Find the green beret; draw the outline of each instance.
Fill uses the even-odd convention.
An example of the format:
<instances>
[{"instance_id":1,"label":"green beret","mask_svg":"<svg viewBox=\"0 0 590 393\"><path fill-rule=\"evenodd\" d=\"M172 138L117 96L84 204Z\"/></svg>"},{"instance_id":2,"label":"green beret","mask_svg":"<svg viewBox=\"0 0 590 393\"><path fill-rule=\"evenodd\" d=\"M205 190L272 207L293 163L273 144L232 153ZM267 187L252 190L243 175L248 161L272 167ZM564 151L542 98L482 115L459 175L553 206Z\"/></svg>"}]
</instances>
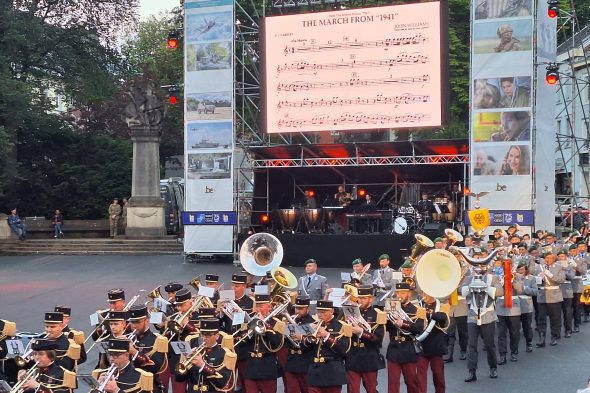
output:
<instances>
[{"instance_id":1,"label":"green beret","mask_svg":"<svg viewBox=\"0 0 590 393\"><path fill-rule=\"evenodd\" d=\"M572 250L577 249L577 245L575 244L573 244L569 246L569 250Z\"/></svg>"},{"instance_id":2,"label":"green beret","mask_svg":"<svg viewBox=\"0 0 590 393\"><path fill-rule=\"evenodd\" d=\"M531 246L528 250L529 253L537 250L537 247L533 246Z\"/></svg>"},{"instance_id":3,"label":"green beret","mask_svg":"<svg viewBox=\"0 0 590 393\"><path fill-rule=\"evenodd\" d=\"M434 239L434 243L439 242L444 242L444 239L440 237L438 237Z\"/></svg>"},{"instance_id":4,"label":"green beret","mask_svg":"<svg viewBox=\"0 0 590 393\"><path fill-rule=\"evenodd\" d=\"M353 266L358 264L362 264L362 260L359 258L357 258L353 260L352 263Z\"/></svg>"},{"instance_id":5,"label":"green beret","mask_svg":"<svg viewBox=\"0 0 590 393\"><path fill-rule=\"evenodd\" d=\"M311 258L309 259L304 262L304 266L308 266L307 265L312 263L314 264L317 264L316 260Z\"/></svg>"},{"instance_id":6,"label":"green beret","mask_svg":"<svg viewBox=\"0 0 590 393\"><path fill-rule=\"evenodd\" d=\"M388 259L389 261L390 257L388 254L384 253L385 254L380 255L378 260L380 261L386 259Z\"/></svg>"},{"instance_id":7,"label":"green beret","mask_svg":"<svg viewBox=\"0 0 590 393\"><path fill-rule=\"evenodd\" d=\"M558 255L568 255L568 251L564 249L562 249L558 251L557 254Z\"/></svg>"},{"instance_id":8,"label":"green beret","mask_svg":"<svg viewBox=\"0 0 590 393\"><path fill-rule=\"evenodd\" d=\"M407 268L412 268L413 266L413 265L409 259L406 259L404 263L402 264L400 268L402 269Z\"/></svg>"},{"instance_id":9,"label":"green beret","mask_svg":"<svg viewBox=\"0 0 590 393\"><path fill-rule=\"evenodd\" d=\"M545 257L554 254L550 251L546 252L544 252L542 256L543 256L544 259Z\"/></svg>"},{"instance_id":10,"label":"green beret","mask_svg":"<svg viewBox=\"0 0 590 393\"><path fill-rule=\"evenodd\" d=\"M587 244L582 241L579 242L575 244L578 246L583 245L585 245Z\"/></svg>"},{"instance_id":11,"label":"green beret","mask_svg":"<svg viewBox=\"0 0 590 393\"><path fill-rule=\"evenodd\" d=\"M528 266L527 261L523 259L521 259L518 264L517 267L518 268L524 267Z\"/></svg>"},{"instance_id":12,"label":"green beret","mask_svg":"<svg viewBox=\"0 0 590 393\"><path fill-rule=\"evenodd\" d=\"M556 237L555 233L551 232L548 232L546 236L547 237Z\"/></svg>"}]
</instances>

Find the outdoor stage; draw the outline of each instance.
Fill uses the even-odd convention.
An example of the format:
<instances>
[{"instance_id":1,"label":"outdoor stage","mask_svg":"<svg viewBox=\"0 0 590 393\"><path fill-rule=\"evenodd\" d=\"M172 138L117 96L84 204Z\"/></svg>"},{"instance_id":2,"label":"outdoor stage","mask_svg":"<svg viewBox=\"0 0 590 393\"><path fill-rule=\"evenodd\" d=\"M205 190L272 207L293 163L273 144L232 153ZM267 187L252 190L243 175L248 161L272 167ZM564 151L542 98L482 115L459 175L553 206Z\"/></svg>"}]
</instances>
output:
<instances>
[{"instance_id":1,"label":"outdoor stage","mask_svg":"<svg viewBox=\"0 0 590 393\"><path fill-rule=\"evenodd\" d=\"M367 234L345 234L341 235L329 234L274 234L282 243L284 250L282 266L290 266L301 267L307 259L312 258L316 260L320 269L324 267L341 268L347 271L351 269L351 262L357 258L361 258L364 263L371 263L374 268L378 265L378 257L384 253L390 254L391 262L390 266L397 268L402 264L402 253L407 255L409 249L416 242L413 235ZM247 236L242 235L239 240L240 245Z\"/></svg>"}]
</instances>

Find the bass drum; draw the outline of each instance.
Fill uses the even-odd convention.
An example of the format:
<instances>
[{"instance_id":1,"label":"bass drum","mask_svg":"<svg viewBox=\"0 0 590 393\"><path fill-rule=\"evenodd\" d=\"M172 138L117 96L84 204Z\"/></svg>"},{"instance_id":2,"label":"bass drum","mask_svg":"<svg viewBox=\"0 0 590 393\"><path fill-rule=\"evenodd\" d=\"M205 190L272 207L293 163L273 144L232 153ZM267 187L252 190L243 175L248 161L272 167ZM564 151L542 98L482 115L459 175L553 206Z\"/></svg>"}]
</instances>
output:
<instances>
[{"instance_id":1,"label":"bass drum","mask_svg":"<svg viewBox=\"0 0 590 393\"><path fill-rule=\"evenodd\" d=\"M395 219L393 223L393 232L397 234L403 234L408 233L410 224L407 218L401 216L396 218Z\"/></svg>"}]
</instances>

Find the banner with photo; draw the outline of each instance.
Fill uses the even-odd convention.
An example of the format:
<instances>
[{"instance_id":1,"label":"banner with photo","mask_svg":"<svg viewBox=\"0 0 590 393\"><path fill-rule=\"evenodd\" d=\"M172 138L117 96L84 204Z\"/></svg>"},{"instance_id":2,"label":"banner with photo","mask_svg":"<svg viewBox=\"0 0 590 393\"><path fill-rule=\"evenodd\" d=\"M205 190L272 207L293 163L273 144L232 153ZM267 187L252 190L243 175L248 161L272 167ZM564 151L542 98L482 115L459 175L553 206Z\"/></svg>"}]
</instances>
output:
<instances>
[{"instance_id":1,"label":"banner with photo","mask_svg":"<svg viewBox=\"0 0 590 393\"><path fill-rule=\"evenodd\" d=\"M184 249L185 253L231 253L233 249L233 237L235 221L233 190L233 147L234 135L233 112L233 68L234 6L232 0L186 0L185 5L185 88L185 209L183 220L185 234Z\"/></svg>"},{"instance_id":2,"label":"banner with photo","mask_svg":"<svg viewBox=\"0 0 590 393\"><path fill-rule=\"evenodd\" d=\"M533 133L534 61L534 18L534 6L532 0L516 2L508 0L477 0L472 3L471 71L470 172L470 190L475 193L489 192L480 198L481 207L495 211L499 215L504 211L531 211L533 190L533 150L532 137ZM492 220L490 230L498 224L498 220ZM517 222L522 215L516 215Z\"/></svg>"},{"instance_id":3,"label":"banner with photo","mask_svg":"<svg viewBox=\"0 0 590 393\"><path fill-rule=\"evenodd\" d=\"M536 97L535 136L534 140L535 146L534 156L535 170L534 176L535 194L535 220L537 228L554 231L555 225L554 211L555 207L555 162L553 158L555 150L555 126L556 90L558 85L550 85L545 82L546 68L547 63L556 61L556 44L557 18L549 18L546 11L548 3L544 0L539 0L537 14L537 82Z\"/></svg>"}]
</instances>

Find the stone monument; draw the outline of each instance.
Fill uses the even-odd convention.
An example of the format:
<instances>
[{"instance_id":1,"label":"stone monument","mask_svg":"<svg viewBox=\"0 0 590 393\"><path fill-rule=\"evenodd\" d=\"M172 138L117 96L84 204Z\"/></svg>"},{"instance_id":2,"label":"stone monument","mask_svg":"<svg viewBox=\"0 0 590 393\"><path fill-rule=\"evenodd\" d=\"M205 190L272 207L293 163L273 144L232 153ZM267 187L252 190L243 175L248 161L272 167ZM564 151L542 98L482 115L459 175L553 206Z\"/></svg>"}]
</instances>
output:
<instances>
[{"instance_id":1,"label":"stone monument","mask_svg":"<svg viewBox=\"0 0 590 393\"><path fill-rule=\"evenodd\" d=\"M164 216L165 201L160 197L160 179L159 146L162 130L162 121L166 115L166 111L162 101L154 95L155 86L152 81L139 77L134 80L126 94L130 97L131 101L124 110L124 118L129 128L133 146L132 186L131 197L128 202L126 236L130 238L162 237L166 235Z\"/></svg>"}]
</instances>

